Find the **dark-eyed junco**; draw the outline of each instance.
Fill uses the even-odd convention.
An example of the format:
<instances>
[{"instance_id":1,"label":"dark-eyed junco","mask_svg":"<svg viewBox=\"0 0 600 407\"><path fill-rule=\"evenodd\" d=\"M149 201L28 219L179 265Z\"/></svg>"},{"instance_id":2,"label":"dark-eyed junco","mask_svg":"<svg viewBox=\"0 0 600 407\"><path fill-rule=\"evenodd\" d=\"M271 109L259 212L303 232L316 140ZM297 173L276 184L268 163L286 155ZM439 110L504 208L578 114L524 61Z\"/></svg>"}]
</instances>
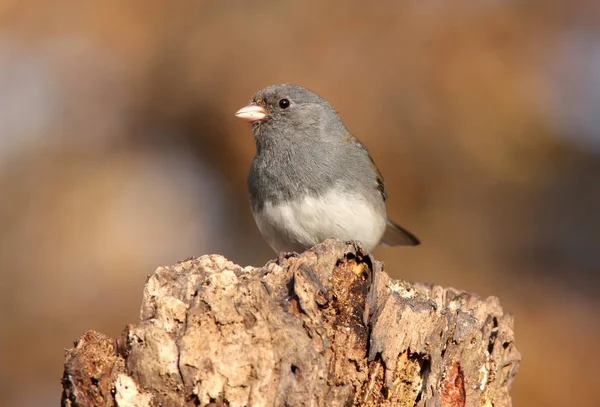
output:
<instances>
[{"instance_id":1,"label":"dark-eyed junco","mask_svg":"<svg viewBox=\"0 0 600 407\"><path fill-rule=\"evenodd\" d=\"M365 249L370 252L380 243L391 245L417 245L421 242L416 236L387 218L385 202L387 195L382 177L364 145L348 131L332 106L318 95L298 85L282 84L270 86L257 92L249 105L237 111L235 115L251 123L256 143L256 151L247 180L251 208L258 227L264 238L276 252L300 252L330 238L360 241Z\"/></svg>"}]
</instances>

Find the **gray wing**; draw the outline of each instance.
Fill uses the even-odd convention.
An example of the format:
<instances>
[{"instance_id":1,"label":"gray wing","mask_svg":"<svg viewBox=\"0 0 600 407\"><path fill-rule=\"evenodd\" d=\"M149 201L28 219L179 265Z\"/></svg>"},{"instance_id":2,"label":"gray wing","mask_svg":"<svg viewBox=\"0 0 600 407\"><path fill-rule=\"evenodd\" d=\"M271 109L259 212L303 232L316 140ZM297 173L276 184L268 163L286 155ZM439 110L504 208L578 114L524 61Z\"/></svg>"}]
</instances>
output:
<instances>
[{"instance_id":1,"label":"gray wing","mask_svg":"<svg viewBox=\"0 0 600 407\"><path fill-rule=\"evenodd\" d=\"M364 156L368 157L371 166L376 175L377 189L381 195L384 202L387 200L387 192L382 175L378 169L373 159L367 149L365 145L358 139L349 134L348 135L350 138L351 143L359 149Z\"/></svg>"}]
</instances>

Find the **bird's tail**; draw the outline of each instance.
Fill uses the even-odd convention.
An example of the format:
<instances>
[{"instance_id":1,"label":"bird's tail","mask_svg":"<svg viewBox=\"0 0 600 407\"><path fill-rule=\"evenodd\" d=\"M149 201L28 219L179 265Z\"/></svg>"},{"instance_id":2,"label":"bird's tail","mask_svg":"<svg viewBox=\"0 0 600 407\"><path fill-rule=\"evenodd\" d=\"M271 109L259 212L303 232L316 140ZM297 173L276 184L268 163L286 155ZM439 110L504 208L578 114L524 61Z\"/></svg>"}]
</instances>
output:
<instances>
[{"instance_id":1,"label":"bird's tail","mask_svg":"<svg viewBox=\"0 0 600 407\"><path fill-rule=\"evenodd\" d=\"M387 225L381 243L382 245L393 246L415 246L421 243L419 239L412 233L400 226L395 223L389 219L387 219Z\"/></svg>"}]
</instances>

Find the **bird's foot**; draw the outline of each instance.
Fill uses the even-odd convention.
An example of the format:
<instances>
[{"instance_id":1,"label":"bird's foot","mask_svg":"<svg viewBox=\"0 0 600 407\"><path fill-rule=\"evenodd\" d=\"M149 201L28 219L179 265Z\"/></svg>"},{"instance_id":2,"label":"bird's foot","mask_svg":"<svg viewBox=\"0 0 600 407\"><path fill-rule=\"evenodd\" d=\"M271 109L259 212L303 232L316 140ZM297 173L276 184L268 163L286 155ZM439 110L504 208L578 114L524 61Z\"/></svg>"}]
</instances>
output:
<instances>
[{"instance_id":1,"label":"bird's foot","mask_svg":"<svg viewBox=\"0 0 600 407\"><path fill-rule=\"evenodd\" d=\"M284 261L290 258L294 257L298 257L300 255L296 252L279 252L279 253L276 259L269 260L265 266L266 267L273 263L278 264L276 265L282 266Z\"/></svg>"},{"instance_id":2,"label":"bird's foot","mask_svg":"<svg viewBox=\"0 0 600 407\"><path fill-rule=\"evenodd\" d=\"M286 260L293 257L297 257L300 255L296 252L292 251L293 252L280 252L277 257L277 264L281 266L283 264L284 260Z\"/></svg>"}]
</instances>

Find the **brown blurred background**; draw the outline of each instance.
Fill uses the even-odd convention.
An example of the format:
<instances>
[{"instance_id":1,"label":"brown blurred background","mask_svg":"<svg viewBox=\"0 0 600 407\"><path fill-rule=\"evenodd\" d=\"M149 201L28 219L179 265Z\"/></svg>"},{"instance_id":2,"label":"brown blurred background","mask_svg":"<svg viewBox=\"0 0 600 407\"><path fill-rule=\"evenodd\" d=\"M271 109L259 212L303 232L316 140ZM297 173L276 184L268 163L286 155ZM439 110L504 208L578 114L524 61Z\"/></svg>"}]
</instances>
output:
<instances>
[{"instance_id":1,"label":"brown blurred background","mask_svg":"<svg viewBox=\"0 0 600 407\"><path fill-rule=\"evenodd\" d=\"M245 197L245 177L255 149L249 126L232 115L257 90L272 83L293 82L306 86L330 100L352 132L366 143L387 180L390 215L420 236L424 243L420 248L380 248L375 252L395 277L441 284L500 298L505 309L515 314L517 345L524 358L512 392L516 406L600 406L597 345L600 341L600 5L596 0L532 0L384 1L374 5L354 1L304 2L111 0L100 1L0 1L0 406L54 406L59 402L64 348L89 328L114 336L136 319L145 277L159 265L216 251L241 264L263 265L273 254L257 233Z\"/></svg>"}]
</instances>

